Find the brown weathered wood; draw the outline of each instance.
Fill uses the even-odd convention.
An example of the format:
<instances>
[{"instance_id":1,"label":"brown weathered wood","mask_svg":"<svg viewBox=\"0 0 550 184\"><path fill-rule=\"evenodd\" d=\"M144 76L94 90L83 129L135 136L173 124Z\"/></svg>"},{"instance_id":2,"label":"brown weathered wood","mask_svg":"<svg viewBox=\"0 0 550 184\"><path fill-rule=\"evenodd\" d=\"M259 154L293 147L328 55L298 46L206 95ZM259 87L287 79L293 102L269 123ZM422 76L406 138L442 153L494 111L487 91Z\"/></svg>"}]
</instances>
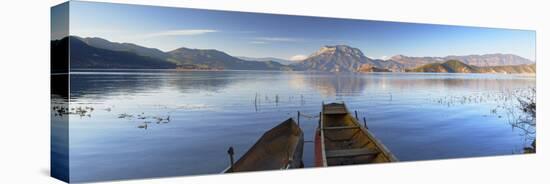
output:
<instances>
[{"instance_id":1,"label":"brown weathered wood","mask_svg":"<svg viewBox=\"0 0 550 184\"><path fill-rule=\"evenodd\" d=\"M347 109L344 103L331 103L329 104L323 104L320 122L320 140L322 149L320 150L320 154L316 154L316 156L321 156L323 166L339 165L360 164L391 162L398 161L393 155L367 128L366 123L365 126L361 125L356 116ZM366 122L366 117L362 120Z\"/></svg>"},{"instance_id":2,"label":"brown weathered wood","mask_svg":"<svg viewBox=\"0 0 550 184\"><path fill-rule=\"evenodd\" d=\"M337 130L352 129L356 129L361 127L359 126L337 126L333 127L326 127L322 129L329 130Z\"/></svg>"},{"instance_id":3,"label":"brown weathered wood","mask_svg":"<svg viewBox=\"0 0 550 184\"><path fill-rule=\"evenodd\" d=\"M344 110L346 109L328 109L330 110L325 110L324 113L326 115L339 115L346 114L348 113Z\"/></svg>"},{"instance_id":4,"label":"brown weathered wood","mask_svg":"<svg viewBox=\"0 0 550 184\"><path fill-rule=\"evenodd\" d=\"M304 140L303 133L301 129L294 120L290 118L265 133L244 155L231 166L224 170L223 173L234 172L250 171L271 170L303 167L302 157Z\"/></svg>"},{"instance_id":5,"label":"brown weathered wood","mask_svg":"<svg viewBox=\"0 0 550 184\"><path fill-rule=\"evenodd\" d=\"M345 106L338 104L327 104L325 105L324 106L323 113L327 115L347 114L348 113L345 107Z\"/></svg>"},{"instance_id":6,"label":"brown weathered wood","mask_svg":"<svg viewBox=\"0 0 550 184\"><path fill-rule=\"evenodd\" d=\"M326 157L330 158L343 157L351 157L362 156L375 155L381 152L378 151L373 149L365 148L361 148L363 149L353 149L335 150L331 150L326 152Z\"/></svg>"}]
</instances>

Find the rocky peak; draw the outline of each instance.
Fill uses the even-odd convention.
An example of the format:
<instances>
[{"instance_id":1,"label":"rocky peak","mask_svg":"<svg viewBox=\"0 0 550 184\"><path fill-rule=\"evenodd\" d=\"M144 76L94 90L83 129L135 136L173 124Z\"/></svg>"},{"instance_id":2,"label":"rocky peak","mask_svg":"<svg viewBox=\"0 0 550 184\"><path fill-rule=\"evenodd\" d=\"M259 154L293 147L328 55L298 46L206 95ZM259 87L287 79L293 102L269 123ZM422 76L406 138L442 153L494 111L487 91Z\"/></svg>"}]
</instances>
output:
<instances>
[{"instance_id":1,"label":"rocky peak","mask_svg":"<svg viewBox=\"0 0 550 184\"><path fill-rule=\"evenodd\" d=\"M365 57L364 55L359 49L355 48L345 45L335 45L331 46L327 45L322 47L317 51L309 57L314 57L322 55L332 55L339 54L351 56L361 57Z\"/></svg>"},{"instance_id":2,"label":"rocky peak","mask_svg":"<svg viewBox=\"0 0 550 184\"><path fill-rule=\"evenodd\" d=\"M397 55L393 56L389 59L394 60L400 60L406 58L406 56L402 55Z\"/></svg>"}]
</instances>

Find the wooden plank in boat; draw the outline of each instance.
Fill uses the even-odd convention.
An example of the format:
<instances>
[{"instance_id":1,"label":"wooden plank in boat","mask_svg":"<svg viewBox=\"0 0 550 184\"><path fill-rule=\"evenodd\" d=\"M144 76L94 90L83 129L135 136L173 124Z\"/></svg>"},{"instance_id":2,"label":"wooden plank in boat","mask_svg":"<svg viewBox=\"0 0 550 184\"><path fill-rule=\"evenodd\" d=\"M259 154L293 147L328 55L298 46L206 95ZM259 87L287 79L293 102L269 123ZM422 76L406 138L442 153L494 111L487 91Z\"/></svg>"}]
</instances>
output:
<instances>
[{"instance_id":1,"label":"wooden plank in boat","mask_svg":"<svg viewBox=\"0 0 550 184\"><path fill-rule=\"evenodd\" d=\"M348 129L352 129L361 128L358 126L335 126L333 127L326 127L322 129L327 130L339 130Z\"/></svg>"},{"instance_id":2,"label":"wooden plank in boat","mask_svg":"<svg viewBox=\"0 0 550 184\"><path fill-rule=\"evenodd\" d=\"M381 152L372 149L366 148L362 148L360 149L354 149L336 150L332 150L326 151L326 156L327 158L346 157L365 156L371 155L375 155Z\"/></svg>"},{"instance_id":3,"label":"wooden plank in boat","mask_svg":"<svg viewBox=\"0 0 550 184\"><path fill-rule=\"evenodd\" d=\"M336 115L347 114L347 110L346 112L345 108L327 108L324 110L324 114L327 115Z\"/></svg>"},{"instance_id":4,"label":"wooden plank in boat","mask_svg":"<svg viewBox=\"0 0 550 184\"><path fill-rule=\"evenodd\" d=\"M323 106L324 108L324 112L322 113L329 115L346 114L348 113L345 107L345 105L341 104L327 104Z\"/></svg>"}]
</instances>

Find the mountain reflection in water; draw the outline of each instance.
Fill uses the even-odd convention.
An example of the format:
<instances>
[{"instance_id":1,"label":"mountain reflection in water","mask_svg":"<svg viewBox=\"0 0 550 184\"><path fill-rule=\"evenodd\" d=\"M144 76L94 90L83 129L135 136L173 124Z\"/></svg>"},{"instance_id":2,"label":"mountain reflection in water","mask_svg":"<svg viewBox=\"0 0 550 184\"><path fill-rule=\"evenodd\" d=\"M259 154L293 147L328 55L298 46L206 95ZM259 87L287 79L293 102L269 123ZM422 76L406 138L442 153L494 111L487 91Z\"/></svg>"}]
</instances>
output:
<instances>
[{"instance_id":1,"label":"mountain reflection in water","mask_svg":"<svg viewBox=\"0 0 550 184\"><path fill-rule=\"evenodd\" d=\"M506 90L523 89L536 86L534 76L474 74L430 74L390 73L344 74L268 71L200 71L186 72L164 71L76 71L71 73L70 107L94 107L90 117L70 116L70 144L71 174L75 182L144 177L158 177L218 173L228 165L226 151L229 146L235 147L235 157L239 158L266 131L289 117L295 117L297 110L310 118L301 118L301 127L304 131L306 140L312 140L317 120L314 116L320 112L321 102L344 100L349 109L358 111L360 117L365 117L371 131L402 161L438 159L512 154L520 152L526 142L519 132L512 129L506 119L491 113L495 106L500 105L498 98L477 103L466 103L449 106L437 101L450 96L467 96L498 93ZM306 143L304 147L304 160L307 168L313 164L313 145ZM155 123L160 118L164 122L168 116L171 123ZM51 118L66 118L57 116Z\"/></svg>"}]
</instances>

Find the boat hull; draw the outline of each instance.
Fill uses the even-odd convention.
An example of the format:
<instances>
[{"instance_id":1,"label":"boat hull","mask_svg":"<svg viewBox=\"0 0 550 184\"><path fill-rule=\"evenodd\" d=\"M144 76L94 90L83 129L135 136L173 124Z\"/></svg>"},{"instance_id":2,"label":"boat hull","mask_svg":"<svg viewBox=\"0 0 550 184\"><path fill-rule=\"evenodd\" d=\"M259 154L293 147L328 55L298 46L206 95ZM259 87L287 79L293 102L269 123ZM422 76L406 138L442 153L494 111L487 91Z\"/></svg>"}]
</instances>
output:
<instances>
[{"instance_id":1,"label":"boat hull","mask_svg":"<svg viewBox=\"0 0 550 184\"><path fill-rule=\"evenodd\" d=\"M294 120L290 118L265 133L240 159L233 164L233 167L230 166L223 171L223 173L250 171L273 170L297 168L303 167L302 157L304 141L303 132Z\"/></svg>"}]
</instances>

